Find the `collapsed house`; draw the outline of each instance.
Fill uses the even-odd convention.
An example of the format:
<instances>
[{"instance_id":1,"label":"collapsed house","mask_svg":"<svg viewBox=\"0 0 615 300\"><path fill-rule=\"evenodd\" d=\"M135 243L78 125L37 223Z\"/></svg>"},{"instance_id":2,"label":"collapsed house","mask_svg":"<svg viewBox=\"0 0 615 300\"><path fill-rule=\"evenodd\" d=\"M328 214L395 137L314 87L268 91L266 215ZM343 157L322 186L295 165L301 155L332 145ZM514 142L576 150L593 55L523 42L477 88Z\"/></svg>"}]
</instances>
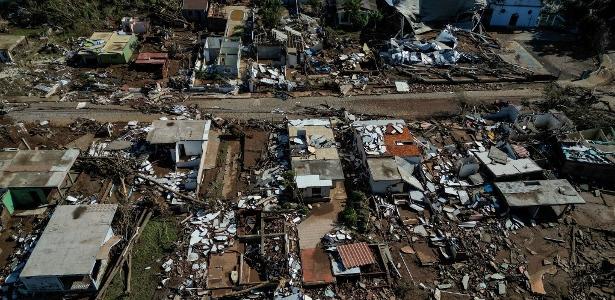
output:
<instances>
[{"instance_id":1,"label":"collapsed house","mask_svg":"<svg viewBox=\"0 0 615 300\"><path fill-rule=\"evenodd\" d=\"M452 27L449 27L441 32L434 40L426 42L421 41L414 38L400 40L390 39L388 49L380 53L380 56L391 64L395 65L414 64L443 66L446 65L455 65L461 58L461 53L455 50L458 44L457 39L454 35Z\"/></svg>"},{"instance_id":2,"label":"collapsed house","mask_svg":"<svg viewBox=\"0 0 615 300\"><path fill-rule=\"evenodd\" d=\"M154 72L160 78L166 78L168 71L168 62L169 60L168 53L155 53L143 52L139 53L134 63L136 69L150 72Z\"/></svg>"},{"instance_id":3,"label":"collapsed house","mask_svg":"<svg viewBox=\"0 0 615 300\"><path fill-rule=\"evenodd\" d=\"M303 47L303 40L301 32L293 29L286 25L283 30L273 29L269 32L265 32L255 35L253 44L256 46L256 58L258 62L276 66L286 65L290 67L296 67L300 61L299 53Z\"/></svg>"},{"instance_id":4,"label":"collapsed house","mask_svg":"<svg viewBox=\"0 0 615 300\"><path fill-rule=\"evenodd\" d=\"M161 153L168 156L176 168L183 168L196 169L197 171L185 185L186 189L198 189L202 178L209 137L211 122L210 120L157 120L152 123L152 129L148 132L146 141L155 146L157 153Z\"/></svg>"},{"instance_id":5,"label":"collapsed house","mask_svg":"<svg viewBox=\"0 0 615 300\"><path fill-rule=\"evenodd\" d=\"M0 63L10 63L14 62L12 52L22 43L26 40L25 36L11 35L4 34L0 34Z\"/></svg>"},{"instance_id":6,"label":"collapsed house","mask_svg":"<svg viewBox=\"0 0 615 300\"><path fill-rule=\"evenodd\" d=\"M542 6L542 0L490 0L487 16L490 14L489 21L489 25L495 27L506 27L513 28L517 27L522 28L537 27L539 23Z\"/></svg>"},{"instance_id":7,"label":"collapsed house","mask_svg":"<svg viewBox=\"0 0 615 300\"><path fill-rule=\"evenodd\" d=\"M510 209L524 209L529 210L528 218L534 219L546 208L550 209L558 217L562 215L571 205L580 204L584 204L585 201L568 181L564 179L559 179L555 180L541 180L527 181L505 182L496 182L495 187L502 197Z\"/></svg>"},{"instance_id":8,"label":"collapsed house","mask_svg":"<svg viewBox=\"0 0 615 300\"><path fill-rule=\"evenodd\" d=\"M364 242L345 244L336 246L333 251L330 251L330 257L332 269L334 276L344 278L357 276L376 277L383 277L389 280L389 267L391 256L387 245L383 244L368 244Z\"/></svg>"},{"instance_id":9,"label":"collapsed house","mask_svg":"<svg viewBox=\"0 0 615 300\"><path fill-rule=\"evenodd\" d=\"M565 173L574 176L596 179L613 183L615 180L615 133L614 128L610 127L606 129L595 128L570 134L560 141L560 146L563 159L561 170Z\"/></svg>"},{"instance_id":10,"label":"collapsed house","mask_svg":"<svg viewBox=\"0 0 615 300\"><path fill-rule=\"evenodd\" d=\"M404 120L370 120L368 121L356 121L352 123L355 133L355 142L363 165L368 172L370 187L372 192L381 194L387 192L400 193L408 189L406 184L422 189L421 185L413 175L415 166L422 161L422 151L407 127Z\"/></svg>"},{"instance_id":11,"label":"collapsed house","mask_svg":"<svg viewBox=\"0 0 615 300\"><path fill-rule=\"evenodd\" d=\"M99 289L110 259L110 251L122 238L115 235L111 226L118 204L98 204L96 205L63 205L57 206L49 221L20 274L20 279L28 291L34 293L58 292L65 293L71 293L94 292Z\"/></svg>"},{"instance_id":12,"label":"collapsed house","mask_svg":"<svg viewBox=\"0 0 615 300\"><path fill-rule=\"evenodd\" d=\"M414 31L415 35L432 29L425 24L440 22L448 22L452 20L458 20L455 24L458 27L462 27L468 29L472 29L475 23L480 22L480 16L477 14L487 6L486 0L449 0L441 1L419 0L386 0L387 4L395 9L410 26L406 32ZM470 19L469 23L460 21Z\"/></svg>"},{"instance_id":13,"label":"collapsed house","mask_svg":"<svg viewBox=\"0 0 615 300\"><path fill-rule=\"evenodd\" d=\"M295 177L296 184L300 194L305 200L312 201L326 201L335 196L338 190L343 190L344 178L342 167L330 121L326 119L306 119L304 120L290 120L288 124L289 139L290 143L291 164Z\"/></svg>"},{"instance_id":14,"label":"collapsed house","mask_svg":"<svg viewBox=\"0 0 615 300\"><path fill-rule=\"evenodd\" d=\"M71 176L70 171L79 154L79 150L75 149L67 150L32 150L4 151L0 152L0 194L2 201L8 212L12 214L17 210L33 209L42 204L47 204L59 199L63 199L68 188L73 185L76 179Z\"/></svg>"},{"instance_id":15,"label":"collapsed house","mask_svg":"<svg viewBox=\"0 0 615 300\"><path fill-rule=\"evenodd\" d=\"M493 146L488 150L486 151L475 151L474 155L491 176L497 180L505 178L509 178L534 175L541 173L544 170L530 158L518 158L512 153L507 153Z\"/></svg>"},{"instance_id":16,"label":"collapsed house","mask_svg":"<svg viewBox=\"0 0 615 300\"><path fill-rule=\"evenodd\" d=\"M240 38L218 37L207 37L204 44L202 64L196 66L194 68L201 67L197 69L209 73L215 73L222 74L231 78L240 78L241 51L242 43Z\"/></svg>"},{"instance_id":17,"label":"collapsed house","mask_svg":"<svg viewBox=\"0 0 615 300\"><path fill-rule=\"evenodd\" d=\"M79 57L82 64L87 65L101 65L124 64L129 62L138 43L137 37L133 34L121 34L117 32L94 32L89 39L85 40L77 54Z\"/></svg>"}]
</instances>

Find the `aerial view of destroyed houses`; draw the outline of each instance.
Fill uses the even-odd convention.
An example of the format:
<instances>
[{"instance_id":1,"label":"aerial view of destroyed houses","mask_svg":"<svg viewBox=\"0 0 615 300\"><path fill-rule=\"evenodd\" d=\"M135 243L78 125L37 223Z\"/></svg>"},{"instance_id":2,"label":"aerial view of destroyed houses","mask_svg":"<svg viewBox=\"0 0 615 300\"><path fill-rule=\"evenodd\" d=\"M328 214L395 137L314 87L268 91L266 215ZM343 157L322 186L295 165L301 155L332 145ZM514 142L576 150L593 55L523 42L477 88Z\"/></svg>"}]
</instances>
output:
<instances>
[{"instance_id":1,"label":"aerial view of destroyed houses","mask_svg":"<svg viewBox=\"0 0 615 300\"><path fill-rule=\"evenodd\" d=\"M273 299L277 300L552 299L615 299L615 0L0 0L0 299Z\"/></svg>"}]
</instances>

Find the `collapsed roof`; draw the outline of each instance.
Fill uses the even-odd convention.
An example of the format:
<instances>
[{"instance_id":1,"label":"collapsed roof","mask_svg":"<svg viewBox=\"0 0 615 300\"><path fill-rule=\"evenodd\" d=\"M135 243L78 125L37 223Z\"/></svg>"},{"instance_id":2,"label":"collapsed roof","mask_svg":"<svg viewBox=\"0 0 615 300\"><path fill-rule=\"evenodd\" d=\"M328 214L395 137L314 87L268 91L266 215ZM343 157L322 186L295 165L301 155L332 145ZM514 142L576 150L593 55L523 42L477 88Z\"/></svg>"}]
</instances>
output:
<instances>
[{"instance_id":1,"label":"collapsed roof","mask_svg":"<svg viewBox=\"0 0 615 300\"><path fill-rule=\"evenodd\" d=\"M414 25L423 22L446 21L454 18L465 13L473 12L483 9L487 6L486 0L441 0L437 1L423 0L385 0L387 4L395 8L398 12L404 16L409 23Z\"/></svg>"}]
</instances>

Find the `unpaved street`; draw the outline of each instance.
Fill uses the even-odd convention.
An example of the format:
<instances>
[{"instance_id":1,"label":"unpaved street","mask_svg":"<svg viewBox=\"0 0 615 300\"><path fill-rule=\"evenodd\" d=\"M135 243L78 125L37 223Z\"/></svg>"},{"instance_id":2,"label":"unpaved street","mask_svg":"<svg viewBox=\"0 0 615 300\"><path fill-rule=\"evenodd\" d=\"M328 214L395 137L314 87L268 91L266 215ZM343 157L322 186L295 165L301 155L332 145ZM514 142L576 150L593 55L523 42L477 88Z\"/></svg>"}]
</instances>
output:
<instances>
[{"instance_id":1,"label":"unpaved street","mask_svg":"<svg viewBox=\"0 0 615 300\"><path fill-rule=\"evenodd\" d=\"M280 119L285 116L292 117L299 117L305 113L302 107L318 107L329 106L335 108L344 108L353 113L389 116L408 119L417 119L428 118L435 115L446 115L458 113L462 102L468 104L488 103L497 100L518 103L524 100L532 100L539 99L542 95L542 89L518 89L514 90L476 91L423 93L419 94L393 94L373 96L355 96L343 98L337 97L313 97L291 98L284 100L273 98L214 99L198 96L193 96L183 104L189 105L196 104L205 112L224 118L251 119L260 119L265 120ZM126 106L112 105L95 105L88 103L85 108L77 109L75 102L35 102L31 100L20 103L26 107L12 111L7 115L17 121L32 122L39 120L48 120L58 125L65 125L80 117L96 119L101 122L113 122L135 120L145 122L160 118L161 114L145 114Z\"/></svg>"}]
</instances>

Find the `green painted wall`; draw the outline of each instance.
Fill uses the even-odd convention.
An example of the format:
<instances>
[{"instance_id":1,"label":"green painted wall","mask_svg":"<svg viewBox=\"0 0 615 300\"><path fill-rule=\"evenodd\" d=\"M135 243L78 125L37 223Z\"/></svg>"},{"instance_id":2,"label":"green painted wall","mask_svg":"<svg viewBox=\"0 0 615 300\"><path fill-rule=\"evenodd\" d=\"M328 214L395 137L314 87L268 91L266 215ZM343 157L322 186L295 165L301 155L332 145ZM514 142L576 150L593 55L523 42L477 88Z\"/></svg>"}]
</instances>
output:
<instances>
[{"instance_id":1,"label":"green painted wall","mask_svg":"<svg viewBox=\"0 0 615 300\"><path fill-rule=\"evenodd\" d=\"M133 54L135 49L136 49L138 40L135 36L132 36L124 48L122 53L100 53L98 56L98 60L101 65L120 64L124 64L128 63Z\"/></svg>"},{"instance_id":2,"label":"green painted wall","mask_svg":"<svg viewBox=\"0 0 615 300\"><path fill-rule=\"evenodd\" d=\"M10 214L13 214L14 210L13 200L12 199L11 193L8 191L6 191L2 196L2 202Z\"/></svg>"},{"instance_id":3,"label":"green painted wall","mask_svg":"<svg viewBox=\"0 0 615 300\"><path fill-rule=\"evenodd\" d=\"M47 194L43 189L39 188L19 188L17 189L9 189L4 195L2 199L4 206L8 209L9 213L13 213L15 209L29 209L34 208L42 204L47 204Z\"/></svg>"}]
</instances>

